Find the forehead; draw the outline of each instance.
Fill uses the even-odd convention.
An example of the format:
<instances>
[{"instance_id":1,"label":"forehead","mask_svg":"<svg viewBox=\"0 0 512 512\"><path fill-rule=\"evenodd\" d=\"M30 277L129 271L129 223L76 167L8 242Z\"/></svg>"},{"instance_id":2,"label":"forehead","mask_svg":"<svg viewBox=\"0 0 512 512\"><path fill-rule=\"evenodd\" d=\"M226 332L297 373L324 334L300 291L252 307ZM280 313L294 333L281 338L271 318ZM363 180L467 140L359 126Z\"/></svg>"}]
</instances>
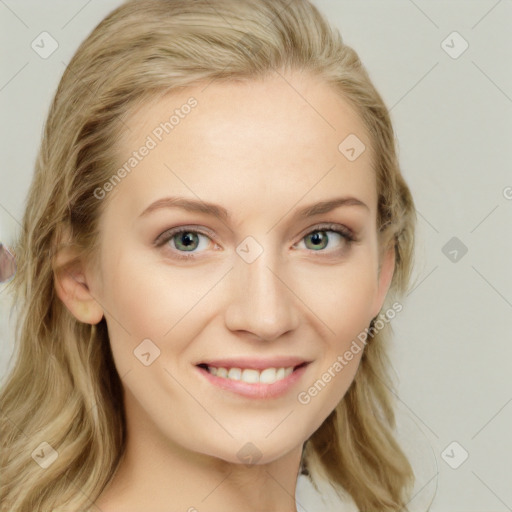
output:
<instances>
[{"instance_id":1,"label":"forehead","mask_svg":"<svg viewBox=\"0 0 512 512\"><path fill-rule=\"evenodd\" d=\"M120 165L124 164L143 146L151 147L115 191L129 201L132 208L139 211L149 202L169 192L227 203L235 198L251 202L255 198L281 201L283 206L297 203L305 193L310 201L333 190L362 195L369 206L376 202L375 180L371 166L370 142L363 121L352 106L329 85L309 75L296 72L281 75L276 73L259 80L216 82L188 88L153 100L141 105L127 117L125 130L117 150ZM359 155L356 159L348 158L354 154L345 152L351 145Z\"/></svg>"}]
</instances>

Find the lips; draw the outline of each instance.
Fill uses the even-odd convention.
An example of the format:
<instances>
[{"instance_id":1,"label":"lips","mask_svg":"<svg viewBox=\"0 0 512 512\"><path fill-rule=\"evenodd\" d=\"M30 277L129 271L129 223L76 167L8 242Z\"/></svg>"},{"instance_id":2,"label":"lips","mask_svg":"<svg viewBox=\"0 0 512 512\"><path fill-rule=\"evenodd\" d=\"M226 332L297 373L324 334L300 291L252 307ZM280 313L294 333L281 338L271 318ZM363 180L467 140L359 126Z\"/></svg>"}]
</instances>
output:
<instances>
[{"instance_id":1,"label":"lips","mask_svg":"<svg viewBox=\"0 0 512 512\"><path fill-rule=\"evenodd\" d=\"M229 393L252 399L273 399L285 395L296 386L307 370L310 362L295 358L276 358L264 360L250 360L243 358L225 360L213 360L195 365L196 370L200 376L212 385L219 389ZM274 365L289 364L293 366L279 367L265 366L269 364ZM244 364L258 368L243 368ZM222 364L227 365L217 367L212 364ZM239 367L231 366L238 363Z\"/></svg>"}]
</instances>

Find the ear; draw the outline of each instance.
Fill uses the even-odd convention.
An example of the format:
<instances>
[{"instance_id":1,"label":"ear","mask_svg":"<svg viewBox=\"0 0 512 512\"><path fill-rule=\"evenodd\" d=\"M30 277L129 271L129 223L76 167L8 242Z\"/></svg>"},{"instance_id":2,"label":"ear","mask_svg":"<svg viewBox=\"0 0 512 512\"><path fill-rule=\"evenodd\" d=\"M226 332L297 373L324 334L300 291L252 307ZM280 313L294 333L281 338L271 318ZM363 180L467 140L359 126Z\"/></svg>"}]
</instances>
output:
<instances>
[{"instance_id":1,"label":"ear","mask_svg":"<svg viewBox=\"0 0 512 512\"><path fill-rule=\"evenodd\" d=\"M379 269L377 294L375 298L374 307L372 318L374 318L378 315L382 308L391 283L394 272L395 262L395 247L392 242L389 247L382 253L380 265Z\"/></svg>"},{"instance_id":2,"label":"ear","mask_svg":"<svg viewBox=\"0 0 512 512\"><path fill-rule=\"evenodd\" d=\"M71 247L64 247L57 252L54 262L54 281L57 294L61 300L76 319L83 323L96 324L100 322L103 317L103 310L99 302L95 299L90 290L90 284L87 279L85 267L76 250Z\"/></svg>"}]
</instances>

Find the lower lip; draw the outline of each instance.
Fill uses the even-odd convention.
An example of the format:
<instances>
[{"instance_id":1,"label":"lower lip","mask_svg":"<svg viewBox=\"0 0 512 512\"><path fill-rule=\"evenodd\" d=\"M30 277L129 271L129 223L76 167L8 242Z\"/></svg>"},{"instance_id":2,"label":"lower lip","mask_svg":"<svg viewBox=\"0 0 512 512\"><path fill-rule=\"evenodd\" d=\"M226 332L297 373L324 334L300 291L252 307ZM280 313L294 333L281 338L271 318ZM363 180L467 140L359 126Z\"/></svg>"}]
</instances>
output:
<instances>
[{"instance_id":1,"label":"lower lip","mask_svg":"<svg viewBox=\"0 0 512 512\"><path fill-rule=\"evenodd\" d=\"M260 399L276 398L285 394L301 378L309 364L307 364L295 370L288 376L271 384L255 383L249 383L215 376L205 369L201 367L195 367L210 383L222 389L233 392L237 394L251 398Z\"/></svg>"}]
</instances>

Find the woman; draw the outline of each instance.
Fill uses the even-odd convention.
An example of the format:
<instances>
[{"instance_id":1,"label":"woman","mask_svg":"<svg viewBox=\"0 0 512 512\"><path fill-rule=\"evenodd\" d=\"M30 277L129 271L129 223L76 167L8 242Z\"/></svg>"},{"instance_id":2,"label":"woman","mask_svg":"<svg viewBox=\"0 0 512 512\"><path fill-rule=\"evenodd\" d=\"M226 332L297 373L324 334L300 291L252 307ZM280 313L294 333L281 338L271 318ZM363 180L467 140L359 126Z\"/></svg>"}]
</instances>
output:
<instances>
[{"instance_id":1,"label":"woman","mask_svg":"<svg viewBox=\"0 0 512 512\"><path fill-rule=\"evenodd\" d=\"M19 306L18 360L1 394L2 481L0 499L2 510L40 511L298 510L295 494L298 475L308 475L313 483L328 482L359 510L404 511L413 479L411 466L393 436L394 416L390 397L386 345L391 320L402 307L397 298L406 291L412 263L415 217L413 199L398 167L393 130L386 108L356 55L308 1L262 0L133 0L113 11L82 44L64 73L49 114L25 214L23 233L16 247L19 270L11 283Z\"/></svg>"}]
</instances>

